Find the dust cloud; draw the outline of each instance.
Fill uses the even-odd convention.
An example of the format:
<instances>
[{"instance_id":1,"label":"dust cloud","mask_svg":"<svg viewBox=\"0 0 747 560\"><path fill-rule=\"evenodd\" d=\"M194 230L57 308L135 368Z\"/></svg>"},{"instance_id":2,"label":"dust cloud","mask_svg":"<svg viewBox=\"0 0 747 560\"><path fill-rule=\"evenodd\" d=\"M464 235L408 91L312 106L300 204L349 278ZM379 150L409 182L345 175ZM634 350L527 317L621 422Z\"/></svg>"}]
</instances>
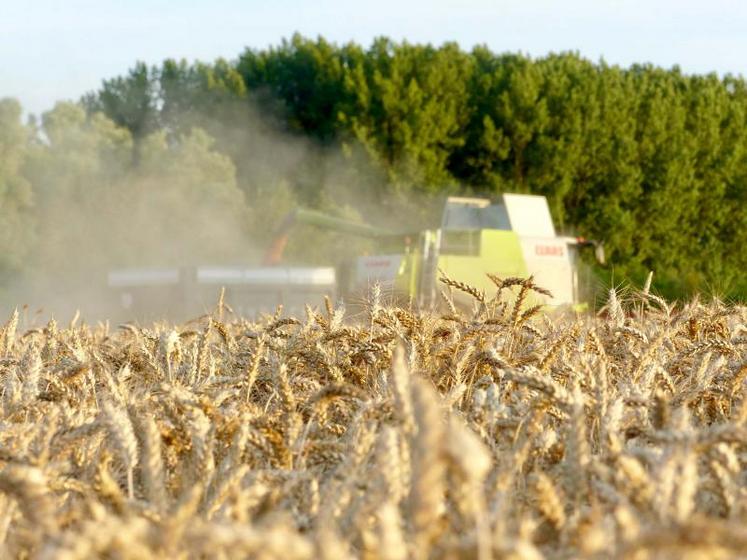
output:
<instances>
[{"instance_id":1,"label":"dust cloud","mask_svg":"<svg viewBox=\"0 0 747 560\"><path fill-rule=\"evenodd\" d=\"M171 120L170 126L138 139L100 114L89 115L77 104L60 103L35 126L24 154L23 173L32 186L33 204L24 222L25 249L21 267L6 277L0 311L7 315L15 307L22 307L29 326L53 316L65 322L79 310L89 323L115 316L118 305L106 283L108 271L126 268L179 268L203 265L257 266L283 215L300 205L334 211L338 216L388 227L417 227L412 221L397 224L398 213L411 216L402 200L384 194L386 178L354 143L323 145L285 131L248 102L230 119L213 120L193 112ZM365 241L307 227L291 239L287 252L288 264L333 265L365 248Z\"/></svg>"}]
</instances>

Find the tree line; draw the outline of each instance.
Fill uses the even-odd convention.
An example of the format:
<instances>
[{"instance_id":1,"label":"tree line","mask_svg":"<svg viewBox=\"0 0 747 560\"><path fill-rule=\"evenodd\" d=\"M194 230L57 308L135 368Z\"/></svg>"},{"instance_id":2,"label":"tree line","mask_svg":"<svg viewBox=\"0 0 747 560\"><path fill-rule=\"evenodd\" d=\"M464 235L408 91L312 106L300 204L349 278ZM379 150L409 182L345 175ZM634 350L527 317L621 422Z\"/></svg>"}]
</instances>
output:
<instances>
[{"instance_id":1,"label":"tree line","mask_svg":"<svg viewBox=\"0 0 747 560\"><path fill-rule=\"evenodd\" d=\"M128 164L135 171L148 163L154 135L171 151L197 130L212 142L209 149L228 158L234 170L233 180L254 217L247 222L251 238L260 240L282 210L299 203L374 221L393 216L425 223L428 217L412 209L436 207L435 201L445 194L494 195L501 192L527 192L547 195L558 228L605 242L610 264L601 274L640 283L650 270L656 270L657 288L669 296L685 296L697 290L711 290L726 296L745 296L747 284L741 273L747 263L747 212L743 211L747 190L747 87L742 77L685 74L679 70L640 65L623 68L565 53L533 58L520 54L497 54L482 46L466 51L455 44L417 45L380 38L367 47L352 43L341 45L296 35L271 49L246 49L236 60L209 63L168 60L155 68L137 63L127 75L103 81L102 87L81 99L89 121L103 117L132 140ZM20 208L33 188L25 178L15 182L0 179L0 194ZM12 240L14 227L9 225L2 240ZM0 166L1 175L14 167L6 163Z\"/></svg>"}]
</instances>

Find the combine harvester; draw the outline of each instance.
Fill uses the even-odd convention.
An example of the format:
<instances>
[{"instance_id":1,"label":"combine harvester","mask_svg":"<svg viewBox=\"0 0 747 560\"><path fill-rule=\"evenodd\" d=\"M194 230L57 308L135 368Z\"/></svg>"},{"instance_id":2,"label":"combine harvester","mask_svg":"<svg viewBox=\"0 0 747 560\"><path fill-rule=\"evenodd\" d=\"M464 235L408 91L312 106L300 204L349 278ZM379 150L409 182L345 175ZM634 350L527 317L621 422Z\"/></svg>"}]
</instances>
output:
<instances>
[{"instance_id":1,"label":"combine harvester","mask_svg":"<svg viewBox=\"0 0 747 560\"><path fill-rule=\"evenodd\" d=\"M488 291L494 288L486 273L502 277L533 276L537 284L552 291L553 297L540 302L553 306L578 306L581 302L578 260L578 248L593 247L598 260L604 261L602 244L578 238L557 236L545 196L505 194L495 203L487 199L448 197L439 228L413 232L394 232L329 216L312 210L297 209L286 217L267 251L262 267L197 267L177 269L130 269L109 272L109 288L116 291L121 306L132 318L149 319L161 317L180 318L197 315L212 307L221 287L225 287L226 299L237 313L251 317L263 312L272 313L281 304L290 314L302 314L306 304L319 305L325 296L346 301L360 301L375 283L391 298L427 309L437 301L439 270L454 279ZM359 256L336 267L299 268L283 266L283 251L296 224L308 224L346 234L373 239L380 249L378 254ZM454 293L457 304L463 295Z\"/></svg>"}]
</instances>

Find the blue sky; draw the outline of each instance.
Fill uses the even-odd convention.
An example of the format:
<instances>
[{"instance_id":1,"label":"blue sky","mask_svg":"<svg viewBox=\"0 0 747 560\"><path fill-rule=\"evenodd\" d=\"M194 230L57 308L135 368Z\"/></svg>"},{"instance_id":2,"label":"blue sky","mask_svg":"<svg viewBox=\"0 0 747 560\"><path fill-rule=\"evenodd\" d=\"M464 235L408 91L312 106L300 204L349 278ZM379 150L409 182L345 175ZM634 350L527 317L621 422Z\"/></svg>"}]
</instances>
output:
<instances>
[{"instance_id":1,"label":"blue sky","mask_svg":"<svg viewBox=\"0 0 747 560\"><path fill-rule=\"evenodd\" d=\"M626 66L635 62L651 62L668 68L677 63L684 71L747 74L747 3L734 0L691 1L687 0L435 0L425 1L383 0L360 2L337 0L277 0L270 2L227 0L124 0L0 0L0 97L17 97L27 111L37 113L51 108L57 99L75 99L100 85L102 79L125 73L137 59L156 64L166 58L212 60L218 57L236 58L244 48L273 46L296 31L313 38L319 35L336 42L356 41L367 46L375 36L385 35L401 41L440 43L454 40L465 48L484 43L496 52L519 51L538 57L551 52L574 50L595 61L603 57L607 62Z\"/></svg>"}]
</instances>

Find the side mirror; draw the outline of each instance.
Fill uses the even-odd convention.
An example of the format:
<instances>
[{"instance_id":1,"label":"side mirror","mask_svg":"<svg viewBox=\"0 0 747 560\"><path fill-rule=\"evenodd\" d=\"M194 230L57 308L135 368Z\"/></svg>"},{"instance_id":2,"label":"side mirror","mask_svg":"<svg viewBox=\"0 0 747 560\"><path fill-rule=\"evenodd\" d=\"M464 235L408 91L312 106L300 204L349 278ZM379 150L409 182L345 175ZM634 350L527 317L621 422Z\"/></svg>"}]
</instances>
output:
<instances>
[{"instance_id":1,"label":"side mirror","mask_svg":"<svg viewBox=\"0 0 747 560\"><path fill-rule=\"evenodd\" d=\"M604 247L604 243L601 241L590 240L582 237L578 237L574 238L569 238L571 243L575 244L580 247L585 247L587 248L593 246L594 248L594 254L596 259L599 264L604 265L606 261L606 259Z\"/></svg>"},{"instance_id":2,"label":"side mirror","mask_svg":"<svg viewBox=\"0 0 747 560\"><path fill-rule=\"evenodd\" d=\"M604 265L606 260L604 246L603 242L594 242L594 252L596 260L599 264Z\"/></svg>"}]
</instances>

